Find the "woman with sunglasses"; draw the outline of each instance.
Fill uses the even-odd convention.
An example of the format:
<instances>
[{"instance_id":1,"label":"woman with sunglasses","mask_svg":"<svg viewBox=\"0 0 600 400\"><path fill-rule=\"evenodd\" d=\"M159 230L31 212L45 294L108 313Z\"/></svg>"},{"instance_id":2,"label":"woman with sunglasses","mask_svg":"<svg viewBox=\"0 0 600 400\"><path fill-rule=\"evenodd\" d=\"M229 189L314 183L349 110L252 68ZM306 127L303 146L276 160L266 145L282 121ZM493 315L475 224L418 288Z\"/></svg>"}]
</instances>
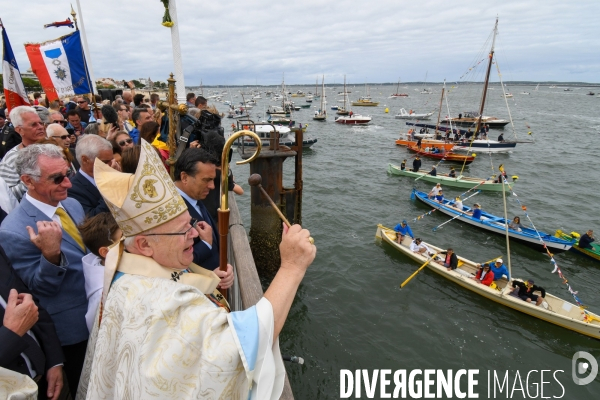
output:
<instances>
[{"instance_id":1,"label":"woman with sunglasses","mask_svg":"<svg viewBox=\"0 0 600 400\"><path fill-rule=\"evenodd\" d=\"M119 131L116 136L114 140L114 141L123 151L129 148L133 148L134 147L133 140L127 132L123 131Z\"/></svg>"}]
</instances>

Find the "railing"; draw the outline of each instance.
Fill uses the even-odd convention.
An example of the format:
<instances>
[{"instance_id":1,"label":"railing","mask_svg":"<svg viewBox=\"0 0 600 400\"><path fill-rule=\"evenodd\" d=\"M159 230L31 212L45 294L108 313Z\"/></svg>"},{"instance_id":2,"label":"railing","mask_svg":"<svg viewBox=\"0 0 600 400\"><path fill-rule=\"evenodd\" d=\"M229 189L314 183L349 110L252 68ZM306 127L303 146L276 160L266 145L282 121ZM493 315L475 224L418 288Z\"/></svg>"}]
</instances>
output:
<instances>
[{"instance_id":1,"label":"railing","mask_svg":"<svg viewBox=\"0 0 600 400\"><path fill-rule=\"evenodd\" d=\"M246 309L256 304L264 295L251 251L247 235L235 199L234 195L230 192L229 201L230 216L229 223L229 242L228 240L229 261L233 268L237 278L230 292L230 304L233 311ZM292 400L294 399L290 384L286 373L285 381L283 391L280 399L285 400Z\"/></svg>"}]
</instances>

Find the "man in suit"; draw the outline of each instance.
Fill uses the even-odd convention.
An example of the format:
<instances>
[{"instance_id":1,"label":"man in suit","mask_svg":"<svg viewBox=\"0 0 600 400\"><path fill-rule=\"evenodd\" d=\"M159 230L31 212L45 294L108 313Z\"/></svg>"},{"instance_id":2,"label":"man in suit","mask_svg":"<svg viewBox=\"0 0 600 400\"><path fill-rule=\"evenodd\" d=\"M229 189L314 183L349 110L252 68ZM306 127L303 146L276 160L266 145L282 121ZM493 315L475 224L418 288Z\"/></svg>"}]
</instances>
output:
<instances>
[{"instance_id":1,"label":"man in suit","mask_svg":"<svg viewBox=\"0 0 600 400\"><path fill-rule=\"evenodd\" d=\"M0 366L31 377L38 383L38 398L43 399L49 398L56 400L60 394L63 386L63 376L62 365L64 361L60 343L51 318L47 311L40 306L36 298L29 294L27 288L13 268L2 247L0 247L0 319L1 323L0 328Z\"/></svg>"},{"instance_id":2,"label":"man in suit","mask_svg":"<svg viewBox=\"0 0 600 400\"><path fill-rule=\"evenodd\" d=\"M67 176L69 168L63 157L62 150L52 144L32 144L21 150L15 164L18 173L28 190L18 207L7 216L0 227L0 243L8 244L5 251L14 268L22 280L51 316L65 357L64 368L71 392L75 394L83 365L89 334L85 320L87 305L82 259L87 252L80 234L76 227L84 218L83 208L76 200L67 198L67 191L71 184Z\"/></svg>"},{"instance_id":3,"label":"man in suit","mask_svg":"<svg viewBox=\"0 0 600 400\"><path fill-rule=\"evenodd\" d=\"M193 253L193 262L206 269L211 270L221 278L220 288L229 288L233 282L233 272L230 264L225 271L219 270L219 239L217 233L216 225L202 201L214 187L214 179L216 175L216 159L204 150L197 148L190 148L183 151L175 165L175 186L185 202L191 217L199 221L196 226L199 236L194 240Z\"/></svg>"},{"instance_id":4,"label":"man in suit","mask_svg":"<svg viewBox=\"0 0 600 400\"><path fill-rule=\"evenodd\" d=\"M94 178L94 163L96 158L100 159L104 163L114 168L117 164L114 158L112 146L109 141L97 135L82 135L76 144L76 153L80 168L76 175L71 179L72 187L68 189L68 196L78 201L84 209L86 216L92 217L100 213L110 211L96 186Z\"/></svg>"}]
</instances>

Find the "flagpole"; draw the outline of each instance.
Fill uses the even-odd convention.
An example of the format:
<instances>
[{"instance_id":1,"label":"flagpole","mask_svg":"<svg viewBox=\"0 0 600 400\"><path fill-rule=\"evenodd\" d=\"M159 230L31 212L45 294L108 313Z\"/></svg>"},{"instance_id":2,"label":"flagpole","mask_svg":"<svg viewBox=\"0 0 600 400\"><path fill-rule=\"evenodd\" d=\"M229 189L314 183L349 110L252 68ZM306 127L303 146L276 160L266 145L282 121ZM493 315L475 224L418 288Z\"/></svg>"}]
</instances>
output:
<instances>
[{"instance_id":1,"label":"flagpole","mask_svg":"<svg viewBox=\"0 0 600 400\"><path fill-rule=\"evenodd\" d=\"M171 32L172 45L174 65L174 74L176 81L176 91L178 103L185 103L186 98L183 69L179 35L178 24L178 19L176 5L176 0L169 0L169 11L173 24L170 28Z\"/></svg>"},{"instance_id":2,"label":"flagpole","mask_svg":"<svg viewBox=\"0 0 600 400\"><path fill-rule=\"evenodd\" d=\"M90 77L92 88L93 93L97 93L96 82L93 71L92 64L91 56L88 48L87 37L85 31L84 23L84 19L82 13L79 0L76 0L78 11L79 19L82 26L81 29L81 33L83 40L84 54L86 59L87 67ZM72 15L74 14L73 7L72 9ZM95 105L95 98L94 103Z\"/></svg>"}]
</instances>

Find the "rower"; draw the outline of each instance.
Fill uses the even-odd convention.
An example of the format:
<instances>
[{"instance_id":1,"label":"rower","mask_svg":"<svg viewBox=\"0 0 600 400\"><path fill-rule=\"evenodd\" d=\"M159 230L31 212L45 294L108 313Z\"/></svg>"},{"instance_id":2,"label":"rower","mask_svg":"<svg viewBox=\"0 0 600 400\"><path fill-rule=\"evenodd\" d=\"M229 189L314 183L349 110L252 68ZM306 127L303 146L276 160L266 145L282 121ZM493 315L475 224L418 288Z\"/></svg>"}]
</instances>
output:
<instances>
[{"instance_id":1,"label":"rower","mask_svg":"<svg viewBox=\"0 0 600 400\"><path fill-rule=\"evenodd\" d=\"M422 162L421 161L419 156L417 155L413 161L413 172L418 172L421 167Z\"/></svg>"},{"instance_id":2,"label":"rower","mask_svg":"<svg viewBox=\"0 0 600 400\"><path fill-rule=\"evenodd\" d=\"M438 195L441 190L442 192L441 184L439 183L437 183L431 190L428 195L428 198L434 198Z\"/></svg>"},{"instance_id":3,"label":"rower","mask_svg":"<svg viewBox=\"0 0 600 400\"><path fill-rule=\"evenodd\" d=\"M448 248L446 252L442 252L438 253L441 255L445 255L443 264L447 269L449 271L456 269L458 266L458 259L452 248Z\"/></svg>"},{"instance_id":4,"label":"rower","mask_svg":"<svg viewBox=\"0 0 600 400\"><path fill-rule=\"evenodd\" d=\"M453 207L460 210L461 211L463 211L463 204L460 198L461 197L456 197L454 202Z\"/></svg>"},{"instance_id":5,"label":"rower","mask_svg":"<svg viewBox=\"0 0 600 400\"><path fill-rule=\"evenodd\" d=\"M581 248L586 249L593 249L593 247L591 244L595 239L593 236L593 230L590 229L584 234L579 238L579 242L578 246Z\"/></svg>"},{"instance_id":6,"label":"rower","mask_svg":"<svg viewBox=\"0 0 600 400\"><path fill-rule=\"evenodd\" d=\"M449 177L454 178L456 177L456 174L454 166L453 168L452 166L448 175Z\"/></svg>"},{"instance_id":7,"label":"rower","mask_svg":"<svg viewBox=\"0 0 600 400\"><path fill-rule=\"evenodd\" d=\"M416 238L411 242L410 246L410 250L416 253L421 254L432 255L435 253L425 244L424 244L420 238Z\"/></svg>"},{"instance_id":8,"label":"rower","mask_svg":"<svg viewBox=\"0 0 600 400\"><path fill-rule=\"evenodd\" d=\"M480 204L476 203L475 202L474 207L470 212L469 210L466 214L470 215L475 219L481 219L482 215L482 212Z\"/></svg>"},{"instance_id":9,"label":"rower","mask_svg":"<svg viewBox=\"0 0 600 400\"><path fill-rule=\"evenodd\" d=\"M444 200L443 191L440 189L438 193L435 197L435 200L440 203L443 203Z\"/></svg>"},{"instance_id":10,"label":"rower","mask_svg":"<svg viewBox=\"0 0 600 400\"><path fill-rule=\"evenodd\" d=\"M515 295L524 301L529 302L527 303L535 302L536 306L540 306L543 302L546 292L544 288L535 285L533 279L529 279L524 282L516 281L512 281L512 286L514 289L511 294ZM533 293L538 290L541 294L541 297Z\"/></svg>"},{"instance_id":11,"label":"rower","mask_svg":"<svg viewBox=\"0 0 600 400\"><path fill-rule=\"evenodd\" d=\"M433 176L437 176L437 171L435 165L434 165L429 173L429 175Z\"/></svg>"},{"instance_id":12,"label":"rower","mask_svg":"<svg viewBox=\"0 0 600 400\"><path fill-rule=\"evenodd\" d=\"M401 164L400 167L401 170L405 170L406 168L406 164L407 160L405 159L404 159Z\"/></svg>"},{"instance_id":13,"label":"rower","mask_svg":"<svg viewBox=\"0 0 600 400\"><path fill-rule=\"evenodd\" d=\"M403 220L402 222L398 224L394 227L394 231L397 233L397 243L401 244L407 234L408 235L414 240L414 236L411 229L406 220Z\"/></svg>"}]
</instances>

